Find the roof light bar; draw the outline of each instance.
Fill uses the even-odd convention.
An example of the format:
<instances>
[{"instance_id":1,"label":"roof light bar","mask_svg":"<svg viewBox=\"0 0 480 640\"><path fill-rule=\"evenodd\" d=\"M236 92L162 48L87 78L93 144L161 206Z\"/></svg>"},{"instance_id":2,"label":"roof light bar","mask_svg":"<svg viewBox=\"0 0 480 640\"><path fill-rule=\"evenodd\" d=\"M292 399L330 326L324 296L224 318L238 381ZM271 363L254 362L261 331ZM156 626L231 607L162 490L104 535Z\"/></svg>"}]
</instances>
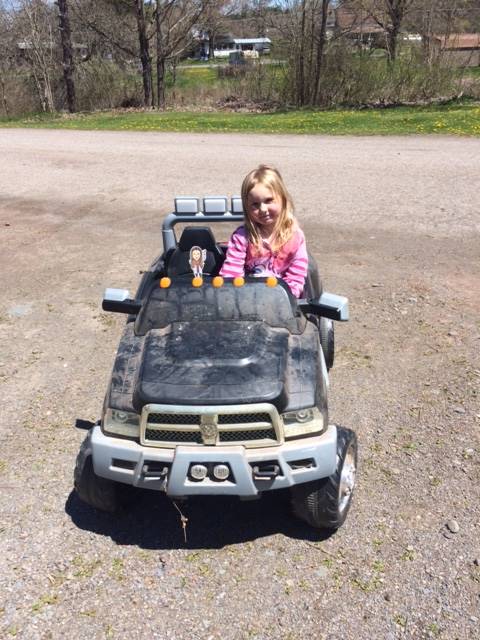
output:
<instances>
[{"instance_id":1,"label":"roof light bar","mask_svg":"<svg viewBox=\"0 0 480 640\"><path fill-rule=\"evenodd\" d=\"M175 213L185 215L197 215L200 211L200 202L198 198L184 196L175 198Z\"/></svg>"},{"instance_id":2,"label":"roof light bar","mask_svg":"<svg viewBox=\"0 0 480 640\"><path fill-rule=\"evenodd\" d=\"M244 213L242 200L241 196L232 196L231 201L231 212L234 214L242 214Z\"/></svg>"},{"instance_id":3,"label":"roof light bar","mask_svg":"<svg viewBox=\"0 0 480 640\"><path fill-rule=\"evenodd\" d=\"M203 199L203 210L205 215L225 215L228 211L228 201L227 197L223 196L208 196Z\"/></svg>"},{"instance_id":4,"label":"roof light bar","mask_svg":"<svg viewBox=\"0 0 480 640\"><path fill-rule=\"evenodd\" d=\"M243 205L241 196L233 196L229 199L225 196L207 196L202 199L191 196L181 196L174 199L175 207L174 215L181 216L197 216L201 217L210 215L217 216L243 215Z\"/></svg>"}]
</instances>

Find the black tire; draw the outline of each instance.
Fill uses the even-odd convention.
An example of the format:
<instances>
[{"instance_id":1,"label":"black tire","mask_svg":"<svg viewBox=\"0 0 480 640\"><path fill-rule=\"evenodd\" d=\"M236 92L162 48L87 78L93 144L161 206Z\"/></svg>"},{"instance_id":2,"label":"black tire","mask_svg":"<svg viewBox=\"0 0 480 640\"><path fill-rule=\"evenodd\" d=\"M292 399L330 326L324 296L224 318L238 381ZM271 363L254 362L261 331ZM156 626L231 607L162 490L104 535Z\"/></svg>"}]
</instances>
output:
<instances>
[{"instance_id":1,"label":"black tire","mask_svg":"<svg viewBox=\"0 0 480 640\"><path fill-rule=\"evenodd\" d=\"M120 505L118 483L111 480L100 477L95 474L93 467L91 446L89 435L83 442L78 453L74 473L74 487L80 499L91 506L102 511L113 513L119 509Z\"/></svg>"},{"instance_id":2,"label":"black tire","mask_svg":"<svg viewBox=\"0 0 480 640\"><path fill-rule=\"evenodd\" d=\"M357 441L356 434L351 430L341 427L337 427L337 468L334 474L326 478L295 486L291 488L293 510L297 516L315 528L335 531L344 523L351 505L354 487L357 464Z\"/></svg>"},{"instance_id":3,"label":"black tire","mask_svg":"<svg viewBox=\"0 0 480 640\"><path fill-rule=\"evenodd\" d=\"M327 370L329 370L333 367L334 361L334 324L332 320L322 317L321 316L319 323L319 328L320 340L326 364Z\"/></svg>"}]
</instances>

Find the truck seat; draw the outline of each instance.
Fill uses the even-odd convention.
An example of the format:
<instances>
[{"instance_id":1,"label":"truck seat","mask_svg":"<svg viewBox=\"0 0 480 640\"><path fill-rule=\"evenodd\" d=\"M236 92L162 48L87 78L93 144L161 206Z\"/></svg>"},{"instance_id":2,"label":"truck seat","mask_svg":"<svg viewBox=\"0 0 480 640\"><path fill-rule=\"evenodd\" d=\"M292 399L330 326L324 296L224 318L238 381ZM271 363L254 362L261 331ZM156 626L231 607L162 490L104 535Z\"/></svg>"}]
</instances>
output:
<instances>
[{"instance_id":1,"label":"truck seat","mask_svg":"<svg viewBox=\"0 0 480 640\"><path fill-rule=\"evenodd\" d=\"M177 246L167 258L166 265L166 272L169 277L184 275L188 275L192 273L192 269L189 262L191 248L196 246L207 251L203 272L206 275L217 275L223 263L225 256L222 250L217 244L210 228L206 227L191 226L184 229Z\"/></svg>"}]
</instances>

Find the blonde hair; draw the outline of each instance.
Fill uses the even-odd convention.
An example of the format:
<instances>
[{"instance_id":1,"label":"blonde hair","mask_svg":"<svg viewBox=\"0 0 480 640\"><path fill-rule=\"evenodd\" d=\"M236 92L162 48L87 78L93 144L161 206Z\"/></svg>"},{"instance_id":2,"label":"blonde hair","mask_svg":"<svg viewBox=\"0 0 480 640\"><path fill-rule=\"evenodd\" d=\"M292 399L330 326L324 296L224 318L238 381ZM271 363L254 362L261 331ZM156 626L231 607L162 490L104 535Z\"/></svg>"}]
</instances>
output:
<instances>
[{"instance_id":1,"label":"blonde hair","mask_svg":"<svg viewBox=\"0 0 480 640\"><path fill-rule=\"evenodd\" d=\"M273 250L278 250L290 240L294 233L296 223L293 212L293 203L289 193L278 170L273 167L266 165L259 165L259 167L249 172L243 181L241 189L241 194L245 218L245 225L249 239L256 249L261 252L263 246L261 236L257 227L250 218L248 212L248 194L257 184L261 184L271 190L281 201L281 212L275 224L272 246Z\"/></svg>"}]
</instances>

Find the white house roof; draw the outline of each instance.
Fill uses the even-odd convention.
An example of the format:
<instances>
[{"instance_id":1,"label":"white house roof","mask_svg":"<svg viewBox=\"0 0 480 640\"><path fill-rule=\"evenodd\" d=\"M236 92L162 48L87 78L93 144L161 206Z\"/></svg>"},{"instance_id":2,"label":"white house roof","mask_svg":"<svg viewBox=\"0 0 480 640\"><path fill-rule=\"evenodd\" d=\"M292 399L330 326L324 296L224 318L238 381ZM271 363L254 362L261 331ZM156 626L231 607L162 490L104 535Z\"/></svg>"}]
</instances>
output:
<instances>
[{"instance_id":1,"label":"white house roof","mask_svg":"<svg viewBox=\"0 0 480 640\"><path fill-rule=\"evenodd\" d=\"M270 38L266 37L261 37L263 38L233 38L233 42L236 44L247 44L245 45L252 44L271 44L271 42Z\"/></svg>"}]
</instances>

